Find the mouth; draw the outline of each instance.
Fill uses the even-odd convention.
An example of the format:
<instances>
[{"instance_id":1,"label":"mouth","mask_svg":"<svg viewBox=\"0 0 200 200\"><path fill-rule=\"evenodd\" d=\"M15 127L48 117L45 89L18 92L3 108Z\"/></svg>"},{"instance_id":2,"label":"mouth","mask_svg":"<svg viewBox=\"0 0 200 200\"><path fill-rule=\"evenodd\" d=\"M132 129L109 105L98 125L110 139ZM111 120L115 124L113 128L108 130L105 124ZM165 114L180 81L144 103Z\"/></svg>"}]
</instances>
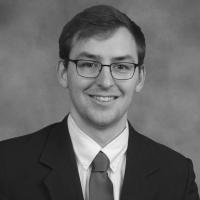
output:
<instances>
[{"instance_id":1,"label":"mouth","mask_svg":"<svg viewBox=\"0 0 200 200\"><path fill-rule=\"evenodd\" d=\"M98 102L103 103L108 103L113 101L117 99L119 97L115 96L105 96L93 95L89 95L91 98Z\"/></svg>"}]
</instances>

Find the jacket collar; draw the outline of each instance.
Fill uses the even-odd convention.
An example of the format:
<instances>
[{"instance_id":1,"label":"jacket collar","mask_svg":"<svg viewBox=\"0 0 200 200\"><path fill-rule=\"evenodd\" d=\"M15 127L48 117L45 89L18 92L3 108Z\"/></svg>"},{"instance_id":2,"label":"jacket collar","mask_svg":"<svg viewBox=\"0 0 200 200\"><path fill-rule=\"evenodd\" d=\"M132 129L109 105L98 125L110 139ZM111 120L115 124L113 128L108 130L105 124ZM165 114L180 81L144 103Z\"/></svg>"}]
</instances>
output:
<instances>
[{"instance_id":1,"label":"jacket collar","mask_svg":"<svg viewBox=\"0 0 200 200\"><path fill-rule=\"evenodd\" d=\"M53 127L47 139L45 148L41 156L40 161L43 165L47 166L50 170L50 172L45 179L44 183L48 190L52 200L63 200L70 199L83 200L83 198L80 181L76 162L70 137L68 132L67 121L67 116L61 123L59 123Z\"/></svg>"},{"instance_id":2,"label":"jacket collar","mask_svg":"<svg viewBox=\"0 0 200 200\"><path fill-rule=\"evenodd\" d=\"M136 132L133 128L129 122L129 140L127 152L126 163L126 167L123 185L121 195L121 200L128 200L135 199L139 200L148 199L155 199L157 187L155 179L154 179L159 171L159 164L157 160L156 154L154 151L153 146L151 140L140 134Z\"/></svg>"}]
</instances>

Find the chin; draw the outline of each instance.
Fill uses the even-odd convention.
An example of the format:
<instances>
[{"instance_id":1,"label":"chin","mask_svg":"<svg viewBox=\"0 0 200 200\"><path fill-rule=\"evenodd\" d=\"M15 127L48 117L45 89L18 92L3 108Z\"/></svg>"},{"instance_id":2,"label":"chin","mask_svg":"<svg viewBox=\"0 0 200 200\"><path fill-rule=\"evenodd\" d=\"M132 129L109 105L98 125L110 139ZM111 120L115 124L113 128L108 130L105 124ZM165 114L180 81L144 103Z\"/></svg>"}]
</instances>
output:
<instances>
[{"instance_id":1,"label":"chin","mask_svg":"<svg viewBox=\"0 0 200 200\"><path fill-rule=\"evenodd\" d=\"M119 116L117 117L114 113L108 114L110 113L102 113L100 114L94 113L94 115L90 115L90 117L88 117L89 121L89 123L93 124L95 128L102 129L107 128L115 125L120 121L120 117Z\"/></svg>"}]
</instances>

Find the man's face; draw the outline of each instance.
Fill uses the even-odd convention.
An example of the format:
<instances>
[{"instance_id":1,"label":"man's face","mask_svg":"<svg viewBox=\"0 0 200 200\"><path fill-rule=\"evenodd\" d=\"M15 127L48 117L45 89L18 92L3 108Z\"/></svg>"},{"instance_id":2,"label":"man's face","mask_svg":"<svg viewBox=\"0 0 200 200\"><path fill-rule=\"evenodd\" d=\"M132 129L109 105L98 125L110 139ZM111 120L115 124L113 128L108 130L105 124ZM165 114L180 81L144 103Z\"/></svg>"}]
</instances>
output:
<instances>
[{"instance_id":1,"label":"man's face","mask_svg":"<svg viewBox=\"0 0 200 200\"><path fill-rule=\"evenodd\" d=\"M70 113L75 120L79 125L83 123L96 128L105 128L113 126L117 123L124 123L126 120L127 112L132 100L135 91L139 91L142 87L144 79L144 73L139 74L138 68L136 68L133 78L126 80L114 80L111 74L109 67L104 67L97 78L85 78L78 75L76 70L76 66L73 62L69 62L67 69L64 69L62 63L60 67L62 85L68 88L71 101ZM136 44L134 39L129 31L125 28L119 28L109 37L105 39L96 37L94 37L84 40L80 40L73 43L69 58L72 59L78 59L93 60L101 62L103 64L107 65L118 62L129 62L138 63L138 58Z\"/></svg>"}]
</instances>

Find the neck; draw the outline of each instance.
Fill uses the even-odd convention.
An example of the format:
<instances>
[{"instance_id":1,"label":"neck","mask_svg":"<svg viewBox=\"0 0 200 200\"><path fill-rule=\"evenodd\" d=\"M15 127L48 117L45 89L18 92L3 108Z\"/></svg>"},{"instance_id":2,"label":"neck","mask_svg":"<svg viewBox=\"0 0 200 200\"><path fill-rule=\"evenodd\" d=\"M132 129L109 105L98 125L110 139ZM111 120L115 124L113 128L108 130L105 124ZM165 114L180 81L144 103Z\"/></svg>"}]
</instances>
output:
<instances>
[{"instance_id":1,"label":"neck","mask_svg":"<svg viewBox=\"0 0 200 200\"><path fill-rule=\"evenodd\" d=\"M74 120L80 129L91 138L96 142L102 147L106 146L109 143L122 133L126 126L127 117L126 115L121 119L110 125L101 126L97 126L93 125L93 127L90 122L85 120L79 119L71 113L71 115Z\"/></svg>"}]
</instances>

